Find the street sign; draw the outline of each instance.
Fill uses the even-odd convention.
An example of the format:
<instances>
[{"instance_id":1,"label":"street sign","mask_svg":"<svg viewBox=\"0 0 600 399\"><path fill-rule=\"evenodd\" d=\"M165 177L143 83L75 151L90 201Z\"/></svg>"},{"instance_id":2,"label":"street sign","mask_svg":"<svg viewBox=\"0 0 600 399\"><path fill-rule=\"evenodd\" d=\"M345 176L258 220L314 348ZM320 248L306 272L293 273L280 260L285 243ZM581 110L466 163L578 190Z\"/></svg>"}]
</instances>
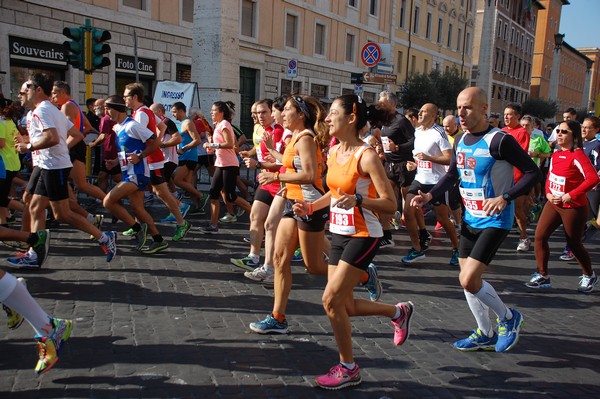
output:
<instances>
[{"instance_id":1,"label":"street sign","mask_svg":"<svg viewBox=\"0 0 600 399\"><path fill-rule=\"evenodd\" d=\"M376 67L375 70L376 73L387 74L393 74L394 72L394 66L391 64L386 64L382 62L379 62Z\"/></svg>"},{"instance_id":2,"label":"street sign","mask_svg":"<svg viewBox=\"0 0 600 399\"><path fill-rule=\"evenodd\" d=\"M364 91L364 86L361 84L356 84L354 87L354 93L357 95L362 95Z\"/></svg>"},{"instance_id":3,"label":"street sign","mask_svg":"<svg viewBox=\"0 0 600 399\"><path fill-rule=\"evenodd\" d=\"M363 83L384 84L395 84L397 79L397 75L393 74L386 74L366 72L363 76Z\"/></svg>"},{"instance_id":4,"label":"street sign","mask_svg":"<svg viewBox=\"0 0 600 399\"><path fill-rule=\"evenodd\" d=\"M290 59L289 61L288 59L287 73L287 77L292 78L296 78L298 73L298 63L296 59Z\"/></svg>"},{"instance_id":5,"label":"street sign","mask_svg":"<svg viewBox=\"0 0 600 399\"><path fill-rule=\"evenodd\" d=\"M361 51L361 59L364 65L368 67L373 67L377 65L381 58L382 52L380 47L377 43L373 42L367 42L363 47Z\"/></svg>"},{"instance_id":6,"label":"street sign","mask_svg":"<svg viewBox=\"0 0 600 399\"><path fill-rule=\"evenodd\" d=\"M363 73L351 73L351 83L354 84L362 84L363 80Z\"/></svg>"}]
</instances>

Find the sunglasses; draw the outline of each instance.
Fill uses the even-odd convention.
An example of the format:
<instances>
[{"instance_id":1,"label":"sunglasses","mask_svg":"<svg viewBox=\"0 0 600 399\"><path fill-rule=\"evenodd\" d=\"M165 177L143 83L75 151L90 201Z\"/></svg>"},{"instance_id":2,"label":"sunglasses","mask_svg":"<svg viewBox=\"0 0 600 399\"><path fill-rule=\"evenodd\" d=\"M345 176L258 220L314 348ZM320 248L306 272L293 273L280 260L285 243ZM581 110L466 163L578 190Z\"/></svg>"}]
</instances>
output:
<instances>
[{"instance_id":1,"label":"sunglasses","mask_svg":"<svg viewBox=\"0 0 600 399\"><path fill-rule=\"evenodd\" d=\"M571 130L563 129L557 129L557 134L565 134L565 135L573 132Z\"/></svg>"}]
</instances>

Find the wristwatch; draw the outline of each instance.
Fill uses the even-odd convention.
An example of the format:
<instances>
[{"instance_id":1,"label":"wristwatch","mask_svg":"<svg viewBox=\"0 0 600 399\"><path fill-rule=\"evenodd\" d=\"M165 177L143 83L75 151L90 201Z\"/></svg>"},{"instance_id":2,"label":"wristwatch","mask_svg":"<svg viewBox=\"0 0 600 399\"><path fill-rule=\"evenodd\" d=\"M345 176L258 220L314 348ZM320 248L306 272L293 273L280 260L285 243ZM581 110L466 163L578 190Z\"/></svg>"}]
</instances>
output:
<instances>
[{"instance_id":1,"label":"wristwatch","mask_svg":"<svg viewBox=\"0 0 600 399\"><path fill-rule=\"evenodd\" d=\"M509 205L512 200L512 199L508 193L504 193L502 197Z\"/></svg>"},{"instance_id":2,"label":"wristwatch","mask_svg":"<svg viewBox=\"0 0 600 399\"><path fill-rule=\"evenodd\" d=\"M362 195L357 193L358 194L355 194L356 207L361 207L363 202L363 198Z\"/></svg>"},{"instance_id":3,"label":"wristwatch","mask_svg":"<svg viewBox=\"0 0 600 399\"><path fill-rule=\"evenodd\" d=\"M28 151L32 151L32 145L31 143L27 143L26 148Z\"/></svg>"}]
</instances>

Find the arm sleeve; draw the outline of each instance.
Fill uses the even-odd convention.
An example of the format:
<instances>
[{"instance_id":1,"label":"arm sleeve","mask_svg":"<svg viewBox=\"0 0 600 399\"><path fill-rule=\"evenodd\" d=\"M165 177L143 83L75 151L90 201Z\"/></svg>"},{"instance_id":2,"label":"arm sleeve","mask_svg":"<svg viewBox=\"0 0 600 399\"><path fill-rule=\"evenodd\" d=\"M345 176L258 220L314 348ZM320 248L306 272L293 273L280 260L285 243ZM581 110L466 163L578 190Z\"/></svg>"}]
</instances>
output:
<instances>
[{"instance_id":1,"label":"arm sleeve","mask_svg":"<svg viewBox=\"0 0 600 399\"><path fill-rule=\"evenodd\" d=\"M541 171L529 156L512 136L508 134L496 135L492 141L490 148L490 153L494 158L507 161L522 172L523 176L507 193L513 199L517 197L528 193L535 184L542 179Z\"/></svg>"},{"instance_id":2,"label":"arm sleeve","mask_svg":"<svg viewBox=\"0 0 600 399\"><path fill-rule=\"evenodd\" d=\"M577 150L575 153L574 166L576 166L582 174L585 180L578 186L574 189L569 192L570 196L573 197L583 194L590 190L597 185L600 180L596 171L594 167L589 159L582 150Z\"/></svg>"},{"instance_id":3,"label":"arm sleeve","mask_svg":"<svg viewBox=\"0 0 600 399\"><path fill-rule=\"evenodd\" d=\"M407 118L402 118L400 121L400 129L402 133L406 140L406 142L398 145L399 148L398 153L412 153L412 149L414 148L414 143L415 137L414 133L415 129Z\"/></svg>"}]
</instances>

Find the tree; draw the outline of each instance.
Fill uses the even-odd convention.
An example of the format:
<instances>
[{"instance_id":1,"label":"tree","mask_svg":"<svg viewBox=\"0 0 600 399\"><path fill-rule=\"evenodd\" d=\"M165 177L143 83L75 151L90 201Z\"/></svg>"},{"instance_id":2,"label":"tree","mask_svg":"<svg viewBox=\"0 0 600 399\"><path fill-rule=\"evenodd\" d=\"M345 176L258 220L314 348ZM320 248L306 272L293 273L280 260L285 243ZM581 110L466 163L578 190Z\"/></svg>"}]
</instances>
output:
<instances>
[{"instance_id":1,"label":"tree","mask_svg":"<svg viewBox=\"0 0 600 399\"><path fill-rule=\"evenodd\" d=\"M442 74L437 70L433 70L428 73L416 73L409 76L406 83L400 87L399 94L399 103L405 108L413 107L419 108L426 103L433 103L437 105L440 110L454 110L456 107L456 99L458 95L468 84L468 80L461 77L458 69L451 69Z\"/></svg>"},{"instance_id":2,"label":"tree","mask_svg":"<svg viewBox=\"0 0 600 399\"><path fill-rule=\"evenodd\" d=\"M558 112L558 104L553 100L547 100L540 98L529 98L522 104L523 114L528 114L543 119L550 119L555 117Z\"/></svg>"}]
</instances>

